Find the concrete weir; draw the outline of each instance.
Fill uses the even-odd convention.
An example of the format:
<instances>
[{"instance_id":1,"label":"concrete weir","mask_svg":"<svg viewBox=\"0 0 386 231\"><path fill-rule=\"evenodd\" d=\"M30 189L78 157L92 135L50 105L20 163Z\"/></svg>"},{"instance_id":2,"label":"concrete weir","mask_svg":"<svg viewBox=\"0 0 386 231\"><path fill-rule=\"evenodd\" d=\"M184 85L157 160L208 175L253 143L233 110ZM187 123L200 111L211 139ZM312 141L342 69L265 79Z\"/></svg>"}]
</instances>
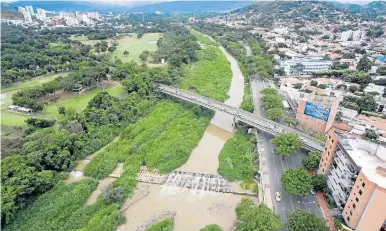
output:
<instances>
[{"instance_id":1,"label":"concrete weir","mask_svg":"<svg viewBox=\"0 0 386 231\"><path fill-rule=\"evenodd\" d=\"M146 166L142 166L140 171L137 176L136 180L140 182L168 186L184 188L195 190L215 192L222 193L230 193L239 195L254 196L258 195L253 193L247 192L241 192L232 190L232 187L227 180L223 177L219 175L197 173L181 171L174 171L168 174L159 174L157 170L149 170Z\"/></svg>"}]
</instances>

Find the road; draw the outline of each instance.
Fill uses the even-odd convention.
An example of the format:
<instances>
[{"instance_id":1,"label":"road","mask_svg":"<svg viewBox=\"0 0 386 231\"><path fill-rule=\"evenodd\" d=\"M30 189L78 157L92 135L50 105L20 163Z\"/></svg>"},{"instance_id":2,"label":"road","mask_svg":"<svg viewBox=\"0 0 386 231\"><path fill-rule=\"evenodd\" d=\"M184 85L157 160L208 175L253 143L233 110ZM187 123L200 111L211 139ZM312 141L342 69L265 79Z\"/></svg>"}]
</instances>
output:
<instances>
[{"instance_id":1,"label":"road","mask_svg":"<svg viewBox=\"0 0 386 231\"><path fill-rule=\"evenodd\" d=\"M308 195L307 197L289 196L282 187L280 180L282 173L289 168L297 168L301 167L301 160L306 154L303 152L297 152L291 157L283 161L283 159L274 153L274 148L270 142L271 136L265 133L261 133L261 138L263 142L266 160L270 191L275 213L279 214L282 221L286 223L287 219L286 214L287 211L293 211L296 207L316 214L318 217L323 218L320 210L318 204L317 204L313 195ZM264 110L261 106L260 102L262 96L260 91L269 86L268 83L264 82L259 78L251 78L251 92L256 113L262 116L265 114ZM275 192L280 192L282 197L282 201L278 203L275 199ZM289 230L285 227L280 230Z\"/></svg>"}]
</instances>

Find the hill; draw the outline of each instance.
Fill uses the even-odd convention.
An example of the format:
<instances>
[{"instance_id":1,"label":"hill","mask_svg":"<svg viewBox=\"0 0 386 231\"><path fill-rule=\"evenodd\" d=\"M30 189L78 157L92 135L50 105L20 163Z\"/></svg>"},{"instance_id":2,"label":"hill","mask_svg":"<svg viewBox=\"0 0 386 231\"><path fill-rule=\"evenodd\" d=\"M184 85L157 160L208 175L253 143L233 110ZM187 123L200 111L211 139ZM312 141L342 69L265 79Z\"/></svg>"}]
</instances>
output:
<instances>
[{"instance_id":1,"label":"hill","mask_svg":"<svg viewBox=\"0 0 386 231\"><path fill-rule=\"evenodd\" d=\"M316 1L274 1L272 2L257 2L231 12L232 13L237 15L244 16L254 24L260 26L272 25L273 22L278 21L292 21L296 20L305 21L315 21L326 20L331 21L338 20L341 18L357 20L357 19L366 20L385 20L384 16L386 15L386 1L376 1L365 5L351 4L345 4L336 2Z\"/></svg>"}]
</instances>

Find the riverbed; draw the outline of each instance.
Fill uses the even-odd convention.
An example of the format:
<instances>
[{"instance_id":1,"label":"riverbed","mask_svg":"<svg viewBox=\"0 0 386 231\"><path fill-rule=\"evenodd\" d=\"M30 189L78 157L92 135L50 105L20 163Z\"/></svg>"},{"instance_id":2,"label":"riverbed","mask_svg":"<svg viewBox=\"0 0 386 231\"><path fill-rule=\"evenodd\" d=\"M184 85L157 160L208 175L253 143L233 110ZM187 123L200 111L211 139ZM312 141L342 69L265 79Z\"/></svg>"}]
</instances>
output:
<instances>
[{"instance_id":1,"label":"riverbed","mask_svg":"<svg viewBox=\"0 0 386 231\"><path fill-rule=\"evenodd\" d=\"M138 183L136 188L142 188L147 187L148 191L143 197L137 194L145 193L143 190L138 190L134 196L141 199L123 211L126 218L126 223L118 228L119 231L124 231L143 230L148 224L153 222L161 214L167 212L175 213L175 220L174 231L197 231L209 224L217 224L225 230L232 230L236 220L235 209L242 197L238 195L204 191L163 185L155 185L143 183ZM219 112L216 112L209 125L206 129L196 148L192 152L188 161L176 170L191 172L218 175L217 170L219 166L218 156L226 141L233 137L235 131L233 125L233 117ZM232 71L232 81L228 93L229 97L224 103L232 106L239 107L242 103L244 91L244 78L236 60L222 47L220 48L230 63Z\"/></svg>"}]
</instances>

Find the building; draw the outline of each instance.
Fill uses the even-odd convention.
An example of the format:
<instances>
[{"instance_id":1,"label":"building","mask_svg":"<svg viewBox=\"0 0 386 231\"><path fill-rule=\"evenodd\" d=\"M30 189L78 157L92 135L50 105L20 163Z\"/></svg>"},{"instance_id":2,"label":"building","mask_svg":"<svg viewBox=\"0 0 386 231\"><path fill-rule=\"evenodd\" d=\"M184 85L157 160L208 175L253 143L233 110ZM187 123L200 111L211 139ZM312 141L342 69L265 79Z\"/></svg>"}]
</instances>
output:
<instances>
[{"instance_id":1,"label":"building","mask_svg":"<svg viewBox=\"0 0 386 231\"><path fill-rule=\"evenodd\" d=\"M342 214L347 225L352 229L358 231L386 231L386 147L358 138L349 137L342 133L331 130L328 135L324 151L321 158L318 173L327 176L327 182L328 186L331 190L332 196L338 206L343 209Z\"/></svg>"},{"instance_id":2,"label":"building","mask_svg":"<svg viewBox=\"0 0 386 231\"><path fill-rule=\"evenodd\" d=\"M349 30L341 33L341 37L340 41L344 42L351 41L360 41L364 38L365 34L365 32L360 30L353 31Z\"/></svg>"},{"instance_id":3,"label":"building","mask_svg":"<svg viewBox=\"0 0 386 231\"><path fill-rule=\"evenodd\" d=\"M30 115L33 113L33 110L29 108L22 107L14 105L10 105L6 108L8 108L8 111L19 113L23 114Z\"/></svg>"},{"instance_id":4,"label":"building","mask_svg":"<svg viewBox=\"0 0 386 231\"><path fill-rule=\"evenodd\" d=\"M32 18L30 13L24 8L22 8L21 11L22 15L23 13L24 21L28 23L32 22Z\"/></svg>"},{"instance_id":5,"label":"building","mask_svg":"<svg viewBox=\"0 0 386 231\"><path fill-rule=\"evenodd\" d=\"M319 57L308 57L310 58L294 59L290 59L284 60L280 62L280 66L285 69L284 70L286 75L306 75L310 74L315 71L325 71L330 69L332 65L332 61L330 60L324 60L323 58Z\"/></svg>"},{"instance_id":6,"label":"building","mask_svg":"<svg viewBox=\"0 0 386 231\"><path fill-rule=\"evenodd\" d=\"M41 8L37 8L37 11L36 18L40 20L45 20L46 18L46 12L45 10Z\"/></svg>"},{"instance_id":7,"label":"building","mask_svg":"<svg viewBox=\"0 0 386 231\"><path fill-rule=\"evenodd\" d=\"M32 6L26 6L26 10L29 11L29 12L33 17L35 14Z\"/></svg>"},{"instance_id":8,"label":"building","mask_svg":"<svg viewBox=\"0 0 386 231\"><path fill-rule=\"evenodd\" d=\"M379 95L382 95L384 91L385 87L386 86L382 86L376 85L372 83L370 83L364 90L365 93L367 94L371 92L372 92L376 93L375 92Z\"/></svg>"},{"instance_id":9,"label":"building","mask_svg":"<svg viewBox=\"0 0 386 231\"><path fill-rule=\"evenodd\" d=\"M305 129L320 133L324 133L328 131L333 125L339 104L339 98L332 96L324 96L320 95L310 94L307 98L303 98L298 101L298 107L297 111L296 118L301 126Z\"/></svg>"}]
</instances>

